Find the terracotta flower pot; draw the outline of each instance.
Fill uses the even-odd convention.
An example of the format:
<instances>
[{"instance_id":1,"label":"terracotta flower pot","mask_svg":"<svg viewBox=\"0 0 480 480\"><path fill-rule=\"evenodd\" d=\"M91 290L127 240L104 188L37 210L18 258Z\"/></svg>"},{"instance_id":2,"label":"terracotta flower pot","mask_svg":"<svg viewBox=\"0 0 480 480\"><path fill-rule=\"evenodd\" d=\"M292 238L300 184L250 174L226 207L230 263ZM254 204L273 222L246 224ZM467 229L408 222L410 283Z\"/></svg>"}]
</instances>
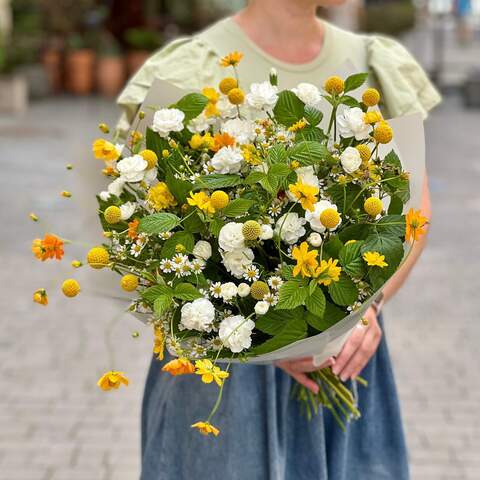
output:
<instances>
[{"instance_id":1,"label":"terracotta flower pot","mask_svg":"<svg viewBox=\"0 0 480 480\"><path fill-rule=\"evenodd\" d=\"M61 52L56 49L48 49L43 53L42 58L42 63L47 75L50 87L53 92L58 92L62 90L62 59Z\"/></svg>"},{"instance_id":2,"label":"terracotta flower pot","mask_svg":"<svg viewBox=\"0 0 480 480\"><path fill-rule=\"evenodd\" d=\"M108 97L114 97L120 92L125 82L125 62L122 56L106 56L104 57L100 57L97 62L96 72L97 88L99 93Z\"/></svg>"},{"instance_id":3,"label":"terracotta flower pot","mask_svg":"<svg viewBox=\"0 0 480 480\"><path fill-rule=\"evenodd\" d=\"M78 95L85 95L91 93L93 89L94 83L95 54L93 50L87 49L82 49L78 50L74 50L67 53L65 60L66 88L71 92Z\"/></svg>"},{"instance_id":4,"label":"terracotta flower pot","mask_svg":"<svg viewBox=\"0 0 480 480\"><path fill-rule=\"evenodd\" d=\"M145 50L131 50L127 52L126 60L127 62L127 71L129 76L131 76L138 71L141 66L143 65L150 55L150 52Z\"/></svg>"}]
</instances>

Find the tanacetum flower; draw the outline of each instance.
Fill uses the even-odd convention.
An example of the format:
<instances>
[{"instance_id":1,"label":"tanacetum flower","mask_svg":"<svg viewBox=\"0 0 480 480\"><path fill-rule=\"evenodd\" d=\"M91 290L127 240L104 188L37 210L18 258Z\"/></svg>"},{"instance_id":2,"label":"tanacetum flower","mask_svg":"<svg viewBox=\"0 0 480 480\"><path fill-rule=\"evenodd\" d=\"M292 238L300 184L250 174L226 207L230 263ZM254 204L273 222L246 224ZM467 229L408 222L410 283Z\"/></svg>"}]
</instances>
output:
<instances>
[{"instance_id":1,"label":"tanacetum flower","mask_svg":"<svg viewBox=\"0 0 480 480\"><path fill-rule=\"evenodd\" d=\"M223 67L233 66L233 67L237 66L243 57L243 53L236 51L234 51L223 57L220 61L220 65Z\"/></svg>"},{"instance_id":2,"label":"tanacetum flower","mask_svg":"<svg viewBox=\"0 0 480 480\"><path fill-rule=\"evenodd\" d=\"M385 256L376 251L368 251L363 254L363 258L369 267L370 266L377 266L381 268L388 266L388 265L385 261Z\"/></svg>"},{"instance_id":3,"label":"tanacetum flower","mask_svg":"<svg viewBox=\"0 0 480 480\"><path fill-rule=\"evenodd\" d=\"M215 213L215 209L211 203L211 199L205 192L201 191L196 193L191 192L189 197L187 199L188 205L195 206L201 210L209 214Z\"/></svg>"},{"instance_id":4,"label":"tanacetum flower","mask_svg":"<svg viewBox=\"0 0 480 480\"><path fill-rule=\"evenodd\" d=\"M324 85L324 89L330 94L339 94L343 92L344 88L344 83L343 79L337 76L331 76L325 81Z\"/></svg>"},{"instance_id":5,"label":"tanacetum flower","mask_svg":"<svg viewBox=\"0 0 480 480\"><path fill-rule=\"evenodd\" d=\"M129 383L128 379L123 372L115 371L110 371L101 376L102 377L98 380L97 384L102 390L107 391L113 389L117 389L123 384L127 387Z\"/></svg>"},{"instance_id":6,"label":"tanacetum flower","mask_svg":"<svg viewBox=\"0 0 480 480\"><path fill-rule=\"evenodd\" d=\"M195 374L200 375L202 382L208 384L214 381L218 386L222 386L223 380L229 377L229 372L223 371L218 367L212 364L212 362L208 359L203 360L197 360L195 363Z\"/></svg>"},{"instance_id":7,"label":"tanacetum flower","mask_svg":"<svg viewBox=\"0 0 480 480\"><path fill-rule=\"evenodd\" d=\"M195 368L193 364L186 358L181 357L176 359L172 360L167 363L162 367L162 371L168 372L174 376L180 375L191 374L195 372Z\"/></svg>"},{"instance_id":8,"label":"tanacetum flower","mask_svg":"<svg viewBox=\"0 0 480 480\"><path fill-rule=\"evenodd\" d=\"M107 161L117 160L119 156L116 146L112 143L104 139L98 139L93 142L92 148L95 158Z\"/></svg>"},{"instance_id":9,"label":"tanacetum flower","mask_svg":"<svg viewBox=\"0 0 480 480\"><path fill-rule=\"evenodd\" d=\"M45 289L41 288L41 289L36 290L33 295L33 301L40 304L45 306L48 305L48 297Z\"/></svg>"},{"instance_id":10,"label":"tanacetum flower","mask_svg":"<svg viewBox=\"0 0 480 480\"><path fill-rule=\"evenodd\" d=\"M203 435L209 436L207 435L212 434L215 436L219 436L220 430L208 422L197 422L190 426L193 428L197 428Z\"/></svg>"},{"instance_id":11,"label":"tanacetum flower","mask_svg":"<svg viewBox=\"0 0 480 480\"><path fill-rule=\"evenodd\" d=\"M314 205L317 201L317 196L319 192L319 188L315 186L302 183L303 182L297 182L297 183L289 185L289 190L297 199L305 210L314 211Z\"/></svg>"},{"instance_id":12,"label":"tanacetum flower","mask_svg":"<svg viewBox=\"0 0 480 480\"><path fill-rule=\"evenodd\" d=\"M320 264L315 273L315 276L319 284L327 286L334 282L339 280L340 275L341 271L341 267L337 267L338 260L330 258L328 261L321 260Z\"/></svg>"},{"instance_id":13,"label":"tanacetum flower","mask_svg":"<svg viewBox=\"0 0 480 480\"><path fill-rule=\"evenodd\" d=\"M424 226L428 224L428 219L422 215L420 210L415 211L412 207L406 215L406 230L405 237L407 241L414 241L419 239L421 235L425 234Z\"/></svg>"},{"instance_id":14,"label":"tanacetum flower","mask_svg":"<svg viewBox=\"0 0 480 480\"><path fill-rule=\"evenodd\" d=\"M302 242L300 247L294 247L292 251L292 257L297 261L297 265L293 268L293 275L298 277L299 273L302 277L310 277L315 274L315 272L318 266L317 255L318 257L318 250L313 250L309 251L309 247L307 242Z\"/></svg>"},{"instance_id":15,"label":"tanacetum flower","mask_svg":"<svg viewBox=\"0 0 480 480\"><path fill-rule=\"evenodd\" d=\"M173 206L177 205L177 202L165 182L160 182L148 190L147 196L147 200L151 207L157 211L166 209Z\"/></svg>"},{"instance_id":16,"label":"tanacetum flower","mask_svg":"<svg viewBox=\"0 0 480 480\"><path fill-rule=\"evenodd\" d=\"M64 250L63 249L64 243L61 239L56 236L52 234L46 234L44 239L34 239L32 243L32 252L34 253L35 257L43 261L54 258L58 260L61 260L64 254Z\"/></svg>"}]
</instances>

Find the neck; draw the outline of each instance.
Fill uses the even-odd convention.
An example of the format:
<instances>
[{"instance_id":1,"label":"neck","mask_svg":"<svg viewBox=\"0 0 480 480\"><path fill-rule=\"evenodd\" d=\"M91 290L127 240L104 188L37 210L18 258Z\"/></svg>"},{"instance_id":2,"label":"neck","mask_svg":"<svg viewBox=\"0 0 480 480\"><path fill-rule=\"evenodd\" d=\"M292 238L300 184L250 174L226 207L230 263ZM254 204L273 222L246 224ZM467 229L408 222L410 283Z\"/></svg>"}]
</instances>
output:
<instances>
[{"instance_id":1,"label":"neck","mask_svg":"<svg viewBox=\"0 0 480 480\"><path fill-rule=\"evenodd\" d=\"M317 57L322 47L324 29L323 25L318 19L316 15L317 2L310 0L251 0L246 8L234 16L234 20L249 38L256 43L259 47L280 60L292 63L306 63Z\"/></svg>"}]
</instances>

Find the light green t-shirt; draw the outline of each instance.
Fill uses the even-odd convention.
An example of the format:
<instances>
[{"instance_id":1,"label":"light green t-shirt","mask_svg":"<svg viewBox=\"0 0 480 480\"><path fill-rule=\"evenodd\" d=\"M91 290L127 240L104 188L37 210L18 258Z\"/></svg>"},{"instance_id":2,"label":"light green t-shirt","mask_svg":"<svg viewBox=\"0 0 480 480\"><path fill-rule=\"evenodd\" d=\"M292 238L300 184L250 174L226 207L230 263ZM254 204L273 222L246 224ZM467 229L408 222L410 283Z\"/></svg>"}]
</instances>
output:
<instances>
[{"instance_id":1,"label":"light green t-shirt","mask_svg":"<svg viewBox=\"0 0 480 480\"><path fill-rule=\"evenodd\" d=\"M245 54L238 68L241 82L245 85L267 79L271 67L277 69L280 89L291 88L302 82L307 82L320 86L327 76L334 73L348 62L352 62L358 72L367 71L371 73L369 83L381 90L383 101L382 107L390 118L420 111L425 118L428 111L440 102L441 98L423 70L408 51L397 41L381 36L352 33L325 22L324 43L320 53L313 61L303 64L289 64L278 60L259 48L243 31L232 18L226 18L214 24L205 30L191 37L180 38L168 44L150 58L129 82L116 101L124 111L117 128L126 131L155 78L160 78L186 90L199 90L206 86L216 86L226 72L219 65L219 58L234 50L240 51Z\"/></svg>"}]
</instances>

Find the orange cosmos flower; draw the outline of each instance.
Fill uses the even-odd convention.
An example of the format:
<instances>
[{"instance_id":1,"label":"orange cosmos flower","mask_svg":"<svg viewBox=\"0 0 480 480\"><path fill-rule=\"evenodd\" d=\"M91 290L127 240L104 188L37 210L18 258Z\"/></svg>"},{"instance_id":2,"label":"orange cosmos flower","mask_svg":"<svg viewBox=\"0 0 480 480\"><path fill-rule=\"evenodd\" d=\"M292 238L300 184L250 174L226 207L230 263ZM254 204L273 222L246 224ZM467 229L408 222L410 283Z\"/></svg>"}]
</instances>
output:
<instances>
[{"instance_id":1,"label":"orange cosmos flower","mask_svg":"<svg viewBox=\"0 0 480 480\"><path fill-rule=\"evenodd\" d=\"M220 61L220 65L223 67L227 67L232 66L234 67L238 65L243 57L243 53L236 51L234 51L223 57Z\"/></svg>"},{"instance_id":2,"label":"orange cosmos flower","mask_svg":"<svg viewBox=\"0 0 480 480\"><path fill-rule=\"evenodd\" d=\"M218 436L220 432L220 430L208 422L196 422L195 424L191 425L192 428L196 428L204 435L208 436L209 434L213 434L214 436Z\"/></svg>"},{"instance_id":3,"label":"orange cosmos flower","mask_svg":"<svg viewBox=\"0 0 480 480\"><path fill-rule=\"evenodd\" d=\"M115 371L108 371L98 380L97 384L102 390L107 391L113 389L117 389L123 384L128 386L129 382L128 378L127 378L123 372Z\"/></svg>"},{"instance_id":4,"label":"orange cosmos flower","mask_svg":"<svg viewBox=\"0 0 480 480\"><path fill-rule=\"evenodd\" d=\"M186 358L178 358L173 360L172 360L167 363L162 367L162 371L168 372L174 376L194 373L195 369L194 365Z\"/></svg>"},{"instance_id":5,"label":"orange cosmos flower","mask_svg":"<svg viewBox=\"0 0 480 480\"><path fill-rule=\"evenodd\" d=\"M129 238L134 239L138 236L138 231L139 221L138 219L134 219L134 220L128 223L128 232L127 234Z\"/></svg>"},{"instance_id":6,"label":"orange cosmos flower","mask_svg":"<svg viewBox=\"0 0 480 480\"><path fill-rule=\"evenodd\" d=\"M427 218L421 215L421 211L411 208L406 216L406 230L405 237L407 241L413 241L418 240L420 236L426 233L424 227L429 223Z\"/></svg>"},{"instance_id":7,"label":"orange cosmos flower","mask_svg":"<svg viewBox=\"0 0 480 480\"><path fill-rule=\"evenodd\" d=\"M214 135L214 142L210 149L211 150L215 152L216 152L222 148L222 147L229 146L233 147L235 144L235 139L227 133L218 133Z\"/></svg>"},{"instance_id":8,"label":"orange cosmos flower","mask_svg":"<svg viewBox=\"0 0 480 480\"><path fill-rule=\"evenodd\" d=\"M92 148L95 158L107 161L117 160L119 156L116 146L112 143L104 139L98 139L93 142Z\"/></svg>"},{"instance_id":9,"label":"orange cosmos flower","mask_svg":"<svg viewBox=\"0 0 480 480\"><path fill-rule=\"evenodd\" d=\"M56 236L52 234L46 234L44 239L34 239L32 243L32 251L36 258L42 261L55 258L60 261L65 253L63 249L64 243L61 239Z\"/></svg>"}]
</instances>

